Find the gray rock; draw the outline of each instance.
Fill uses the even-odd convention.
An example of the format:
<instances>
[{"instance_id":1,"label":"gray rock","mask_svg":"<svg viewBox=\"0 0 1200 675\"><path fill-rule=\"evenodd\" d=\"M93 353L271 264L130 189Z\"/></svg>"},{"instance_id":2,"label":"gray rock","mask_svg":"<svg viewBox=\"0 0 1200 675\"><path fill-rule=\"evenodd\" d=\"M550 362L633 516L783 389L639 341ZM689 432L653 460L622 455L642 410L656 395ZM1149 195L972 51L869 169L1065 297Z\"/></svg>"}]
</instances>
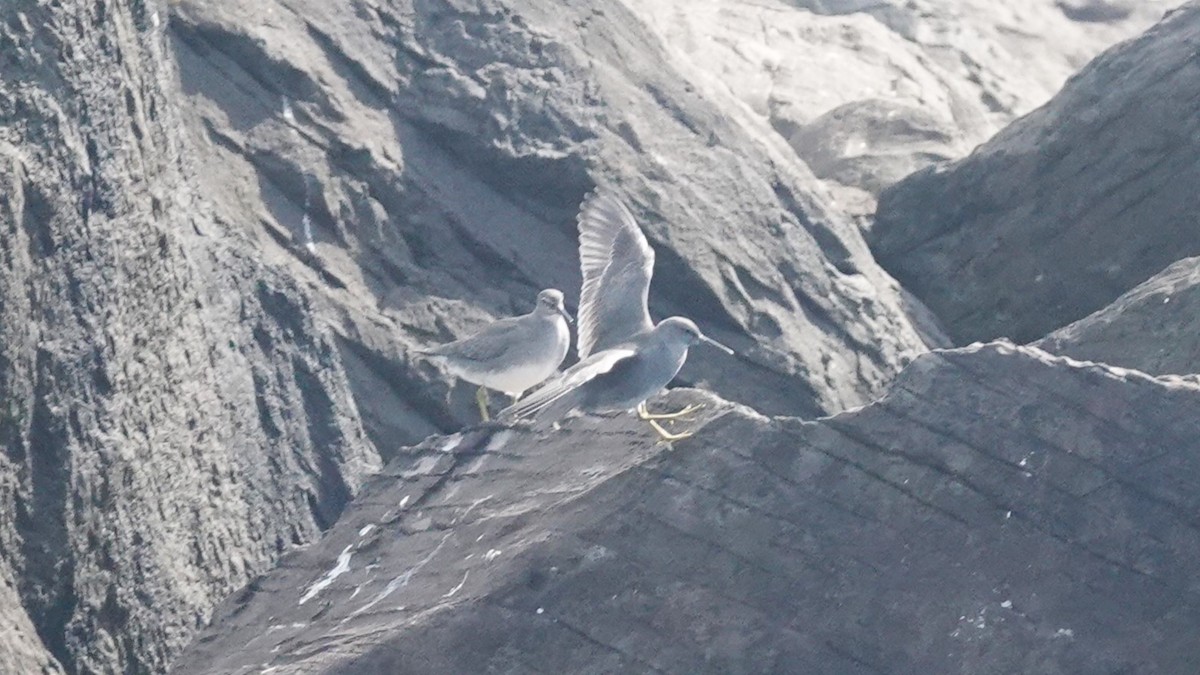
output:
<instances>
[{"instance_id":1,"label":"gray rock","mask_svg":"<svg viewBox=\"0 0 1200 675\"><path fill-rule=\"evenodd\" d=\"M1126 19L1134 12L1139 4L1133 0L1059 0L1056 4L1067 17L1076 21L1086 22L1107 23Z\"/></svg>"},{"instance_id":2,"label":"gray rock","mask_svg":"<svg viewBox=\"0 0 1200 675\"><path fill-rule=\"evenodd\" d=\"M60 675L65 672L60 664L47 650L23 605L21 598L11 577L8 565L3 565L0 569L3 579L0 583L0 664L6 672L25 674Z\"/></svg>"},{"instance_id":3,"label":"gray rock","mask_svg":"<svg viewBox=\"0 0 1200 675\"><path fill-rule=\"evenodd\" d=\"M1017 117L1048 101L1068 77L1106 47L1143 31L1180 0L1009 0L1003 3L981 0L712 0L702 3L679 0L629 3L662 37L675 61L693 70L710 95L730 94L789 139L794 151L811 165L837 199L839 210L869 222L881 178L892 180L903 167L923 168L946 154L957 159ZM921 127L937 129L939 149L931 154L926 135L902 133L885 138L886 153L873 143L813 143L796 131L849 109L867 128L892 126L892 118L919 115ZM817 167L828 163L831 155L854 168L829 172ZM869 135L869 130L845 129L851 137Z\"/></svg>"},{"instance_id":4,"label":"gray rock","mask_svg":"<svg viewBox=\"0 0 1200 675\"><path fill-rule=\"evenodd\" d=\"M829 207L823 187L765 120L749 116L731 96L712 96L680 68L638 17L615 0L454 3L402 2L370 9L319 1L225 3L189 0L173 8L172 40L204 156L199 174L221 214L244 229L265 255L320 292L345 354L366 364L351 373L388 372L388 384L354 385L372 438L384 453L477 418L459 387L447 406L445 384L425 385L438 373L403 356L406 347L458 337L492 316L525 312L538 288L561 287L573 305L579 286L574 215L585 192L604 183L628 198L658 254L650 307L657 318L680 313L738 351L738 357L694 353L681 378L768 412L814 416L861 404L874 397L912 355L944 341L935 326L873 262L856 226ZM388 423L396 408L417 411L402 424Z\"/></svg>"},{"instance_id":5,"label":"gray rock","mask_svg":"<svg viewBox=\"0 0 1200 675\"><path fill-rule=\"evenodd\" d=\"M572 435L538 446L520 433L505 441L531 455L472 457L480 431L449 452L409 445L470 420L469 392L406 354L410 345L449 340L494 315L526 311L534 290L549 285L576 287L573 213L586 189L605 182L629 197L659 254L652 309L694 316L708 332L740 349L738 361L698 354L682 378L770 412L813 416L867 403L917 351L945 342L931 316L874 263L856 226L833 206L823 187L770 124L681 64L637 14L615 0L347 3L308 0L243 3L193 0L175 3L9 0L0 7L0 511L0 668L14 672L161 672L225 596L334 523L383 455L415 491L451 509L455 484L439 482L443 461L487 476L461 485L508 532L584 532L650 560L682 549L688 537L604 530L589 512L558 511L651 489L642 514L671 505L656 466L668 466L667 488L727 476L746 441L767 427L808 443L800 422L771 422L741 407L710 424L718 473L669 462L629 421L584 423L575 440L606 439L553 455ZM398 574L364 590L379 608L414 590L452 602L504 583L520 601L531 567L502 560L496 577L420 562L441 555L438 520L411 520L396 494L392 525L411 529L412 538L378 540ZM314 567L287 599L289 611L319 612L343 575L298 605L346 548L326 560L323 545L306 553ZM780 588L747 558L719 554L717 575ZM377 662L376 645L347 638L345 653ZM286 638L296 628L261 617L266 641ZM676 627L681 664L700 663ZM708 585L688 587L701 608L714 601ZM589 658L574 642L550 642L548 648ZM523 512L555 516L523 526L509 517ZM258 606L253 583L230 606ZM346 518L329 539L359 537ZM694 513L714 518L727 506L717 500ZM222 643L221 623L194 652ZM499 603L488 610L524 617L522 608ZM535 551L534 541L512 540L511 552ZM798 490L794 506L812 507L811 494ZM374 492L395 487L397 476L383 476ZM666 585L640 591L661 600ZM570 557L570 547L535 550ZM317 644L337 632L303 637ZM374 607L359 617L381 622Z\"/></svg>"},{"instance_id":6,"label":"gray rock","mask_svg":"<svg viewBox=\"0 0 1200 675\"><path fill-rule=\"evenodd\" d=\"M1200 5L1192 1L1145 34L1108 51L1075 76L1051 102L1010 126L967 158L949 166L922 170L882 194L870 241L880 262L932 309L958 343L1004 335L1020 341L1033 340L1101 308L1179 258L1200 253L1196 213L1200 205L1200 161L1200 119L1194 114L1200 94L1200 72L1195 67L1195 44L1200 35Z\"/></svg>"},{"instance_id":7,"label":"gray rock","mask_svg":"<svg viewBox=\"0 0 1200 675\"><path fill-rule=\"evenodd\" d=\"M285 550L312 540L332 522L379 460L363 431L333 339L315 323L311 303L295 282L259 261L242 236L216 219L187 178L187 154L177 132L176 83L163 36L163 19L151 3L83 2L49 3L15 0L0 5L0 427L0 672L159 673L223 597L266 569Z\"/></svg>"},{"instance_id":8,"label":"gray rock","mask_svg":"<svg viewBox=\"0 0 1200 675\"><path fill-rule=\"evenodd\" d=\"M1034 344L1049 352L1143 371L1152 374L1200 374L1200 328L1196 325L1200 312L1200 258L1187 258L1176 263L1123 295L1107 307L1052 333Z\"/></svg>"},{"instance_id":9,"label":"gray rock","mask_svg":"<svg viewBox=\"0 0 1200 675\"><path fill-rule=\"evenodd\" d=\"M787 139L818 177L859 187L875 195L915 171L934 162L955 159L963 154L959 136L953 128L921 108L910 107L883 100L873 99L843 105L800 127Z\"/></svg>"},{"instance_id":10,"label":"gray rock","mask_svg":"<svg viewBox=\"0 0 1200 675\"><path fill-rule=\"evenodd\" d=\"M813 422L765 417L696 392L673 392L672 404L703 399L710 410L696 436L667 448L633 417L577 419L551 434L494 428L429 440L394 459L321 542L295 553L232 599L176 665L176 673L274 673L611 672L1000 673L1188 672L1200 654L1194 631L1200 618L1200 535L1194 514L1200 505L1200 381L1166 379L1053 357L1039 350L998 343L924 355L906 369L885 397L866 408Z\"/></svg>"}]
</instances>

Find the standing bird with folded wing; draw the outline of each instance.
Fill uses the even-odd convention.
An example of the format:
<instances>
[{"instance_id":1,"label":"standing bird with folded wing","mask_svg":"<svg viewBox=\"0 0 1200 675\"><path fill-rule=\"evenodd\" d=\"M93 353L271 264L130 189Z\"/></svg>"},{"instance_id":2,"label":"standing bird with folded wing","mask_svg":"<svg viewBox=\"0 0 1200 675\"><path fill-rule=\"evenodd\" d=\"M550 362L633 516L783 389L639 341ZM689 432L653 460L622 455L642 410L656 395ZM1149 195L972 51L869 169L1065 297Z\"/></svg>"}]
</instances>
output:
<instances>
[{"instance_id":1,"label":"standing bird with folded wing","mask_svg":"<svg viewBox=\"0 0 1200 675\"><path fill-rule=\"evenodd\" d=\"M481 417L485 421L489 419L487 388L503 391L517 401L522 393L553 375L566 356L570 345L569 316L563 305L563 295L558 289L545 289L538 294L535 308L529 314L497 320L473 335L445 344L415 352L442 366L461 379L479 386L476 397Z\"/></svg>"}]
</instances>

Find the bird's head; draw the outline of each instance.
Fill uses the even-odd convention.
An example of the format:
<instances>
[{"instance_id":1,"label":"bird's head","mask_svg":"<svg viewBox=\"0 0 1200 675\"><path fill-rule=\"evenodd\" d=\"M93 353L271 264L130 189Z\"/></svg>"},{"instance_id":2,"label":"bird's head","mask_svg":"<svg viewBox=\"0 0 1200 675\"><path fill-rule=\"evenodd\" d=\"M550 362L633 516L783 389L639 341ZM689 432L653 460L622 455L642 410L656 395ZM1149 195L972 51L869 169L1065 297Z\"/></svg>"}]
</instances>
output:
<instances>
[{"instance_id":1,"label":"bird's head","mask_svg":"<svg viewBox=\"0 0 1200 675\"><path fill-rule=\"evenodd\" d=\"M735 354L733 350L717 341L710 338L703 334L693 321L684 317L677 316L668 318L659 323L656 328L660 331L669 339L680 341L689 346L704 343L711 345L731 355Z\"/></svg>"},{"instance_id":2,"label":"bird's head","mask_svg":"<svg viewBox=\"0 0 1200 675\"><path fill-rule=\"evenodd\" d=\"M564 304L564 297L561 291L554 289L545 289L538 294L537 298L535 311L542 315L549 316L555 314L561 315L568 323L572 323L572 318L566 310Z\"/></svg>"}]
</instances>

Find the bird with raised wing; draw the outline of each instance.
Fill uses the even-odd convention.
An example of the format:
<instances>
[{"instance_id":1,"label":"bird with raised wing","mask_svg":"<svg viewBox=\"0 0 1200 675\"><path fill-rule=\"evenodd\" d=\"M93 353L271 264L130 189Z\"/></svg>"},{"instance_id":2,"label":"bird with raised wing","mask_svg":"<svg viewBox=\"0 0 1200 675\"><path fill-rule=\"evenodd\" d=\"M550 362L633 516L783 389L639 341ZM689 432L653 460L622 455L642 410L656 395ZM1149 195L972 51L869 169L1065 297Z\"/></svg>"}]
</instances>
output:
<instances>
[{"instance_id":1,"label":"bird with raised wing","mask_svg":"<svg viewBox=\"0 0 1200 675\"><path fill-rule=\"evenodd\" d=\"M444 368L457 377L478 386L476 398L482 419L489 420L487 388L505 392L516 401L522 393L553 375L565 358L570 346L569 315L563 304L563 295L558 289L545 289L538 294L535 307L529 314L497 320L476 333L455 341L415 352Z\"/></svg>"},{"instance_id":2,"label":"bird with raised wing","mask_svg":"<svg viewBox=\"0 0 1200 675\"><path fill-rule=\"evenodd\" d=\"M501 417L558 419L572 412L590 413L635 409L641 419L646 420L664 440L677 440L691 433L671 434L657 420L681 418L700 406L690 406L671 414L651 414L644 402L665 387L683 366L690 346L705 342L733 355L733 350L704 335L691 319L673 316L654 325L648 311L649 287L653 271L654 253L627 207L613 195L598 191L585 198L578 219L582 284L578 321L577 349L580 361L519 402L501 412Z\"/></svg>"}]
</instances>

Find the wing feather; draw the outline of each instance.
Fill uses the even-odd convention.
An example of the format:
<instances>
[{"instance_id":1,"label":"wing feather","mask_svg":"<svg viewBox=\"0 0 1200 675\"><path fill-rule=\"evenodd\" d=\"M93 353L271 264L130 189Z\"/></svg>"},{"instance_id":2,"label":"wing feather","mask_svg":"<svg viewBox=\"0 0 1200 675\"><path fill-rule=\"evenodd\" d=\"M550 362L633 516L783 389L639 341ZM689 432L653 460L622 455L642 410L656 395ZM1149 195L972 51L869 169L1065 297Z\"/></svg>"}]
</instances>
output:
<instances>
[{"instance_id":1,"label":"wing feather","mask_svg":"<svg viewBox=\"0 0 1200 675\"><path fill-rule=\"evenodd\" d=\"M550 380L526 398L501 411L500 417L525 418L534 417L544 409L576 391L586 383L612 370L618 363L635 355L636 351L630 348L619 348L598 352L576 364Z\"/></svg>"},{"instance_id":2,"label":"wing feather","mask_svg":"<svg viewBox=\"0 0 1200 675\"><path fill-rule=\"evenodd\" d=\"M502 318L487 325L475 333L451 342L425 349L417 350L417 353L433 356L442 356L478 362L487 362L501 357L509 350L520 347L523 343L522 339L525 333L522 317Z\"/></svg>"},{"instance_id":3,"label":"wing feather","mask_svg":"<svg viewBox=\"0 0 1200 675\"><path fill-rule=\"evenodd\" d=\"M654 253L628 208L616 196L598 191L586 197L578 217L582 285L577 321L578 329L577 350L579 358L584 359L590 354L618 345L638 333L652 328L648 307L648 293L653 270Z\"/></svg>"}]
</instances>

